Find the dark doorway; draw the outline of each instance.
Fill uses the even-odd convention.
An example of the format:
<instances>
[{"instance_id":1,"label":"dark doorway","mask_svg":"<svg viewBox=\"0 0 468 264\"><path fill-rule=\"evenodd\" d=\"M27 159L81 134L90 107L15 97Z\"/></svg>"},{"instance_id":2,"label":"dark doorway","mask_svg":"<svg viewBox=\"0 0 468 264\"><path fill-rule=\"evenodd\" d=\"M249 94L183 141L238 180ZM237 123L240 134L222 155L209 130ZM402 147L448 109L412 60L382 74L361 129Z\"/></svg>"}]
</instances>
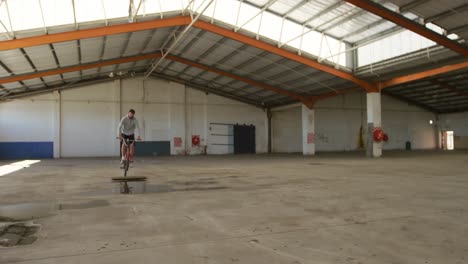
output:
<instances>
[{"instance_id":1,"label":"dark doorway","mask_svg":"<svg viewBox=\"0 0 468 264\"><path fill-rule=\"evenodd\" d=\"M249 154L256 153L255 148L255 126L251 125L234 125L234 154Z\"/></svg>"}]
</instances>

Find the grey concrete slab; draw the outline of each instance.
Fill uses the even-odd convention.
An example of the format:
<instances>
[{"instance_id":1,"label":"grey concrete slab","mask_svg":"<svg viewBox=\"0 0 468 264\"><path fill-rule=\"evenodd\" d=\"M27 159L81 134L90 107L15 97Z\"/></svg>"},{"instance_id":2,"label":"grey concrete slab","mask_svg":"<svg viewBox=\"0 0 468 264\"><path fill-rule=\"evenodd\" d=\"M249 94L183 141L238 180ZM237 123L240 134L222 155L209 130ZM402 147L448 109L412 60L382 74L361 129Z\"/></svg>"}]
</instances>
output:
<instances>
[{"instance_id":1,"label":"grey concrete slab","mask_svg":"<svg viewBox=\"0 0 468 264\"><path fill-rule=\"evenodd\" d=\"M468 257L468 191L468 152L386 152L382 159L366 159L363 153L320 153L315 157L296 155L258 155L139 158L129 175L147 177L147 192L143 194L124 195L113 193L111 178L121 175L118 161L110 158L45 160L18 171L0 177L0 206L30 203L50 204L56 210L33 222L41 225L36 241L29 245L0 249L0 263L383 263L468 263ZM9 162L1 161L0 167Z\"/></svg>"}]
</instances>

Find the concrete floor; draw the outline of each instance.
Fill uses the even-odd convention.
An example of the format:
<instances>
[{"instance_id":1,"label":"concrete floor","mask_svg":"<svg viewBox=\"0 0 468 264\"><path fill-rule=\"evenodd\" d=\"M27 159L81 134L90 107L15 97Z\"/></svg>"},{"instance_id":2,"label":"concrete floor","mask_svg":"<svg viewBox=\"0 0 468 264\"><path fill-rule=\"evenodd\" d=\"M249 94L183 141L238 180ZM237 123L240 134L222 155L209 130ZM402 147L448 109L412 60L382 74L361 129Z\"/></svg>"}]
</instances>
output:
<instances>
[{"instance_id":1,"label":"concrete floor","mask_svg":"<svg viewBox=\"0 0 468 264\"><path fill-rule=\"evenodd\" d=\"M49 215L33 221L41 225L37 241L30 245L0 249L0 263L247 263L252 264L271 263L412 263L468 263L468 152L449 153L427 152L386 152L384 158L374 160L364 158L355 153L341 154L321 154L315 157L289 155L168 157L138 160L131 175L148 177L148 193L135 195L112 194L110 178L121 174L116 159L77 159L45 160L19 171L0 177L0 201L2 205L37 202L60 206Z\"/></svg>"}]
</instances>

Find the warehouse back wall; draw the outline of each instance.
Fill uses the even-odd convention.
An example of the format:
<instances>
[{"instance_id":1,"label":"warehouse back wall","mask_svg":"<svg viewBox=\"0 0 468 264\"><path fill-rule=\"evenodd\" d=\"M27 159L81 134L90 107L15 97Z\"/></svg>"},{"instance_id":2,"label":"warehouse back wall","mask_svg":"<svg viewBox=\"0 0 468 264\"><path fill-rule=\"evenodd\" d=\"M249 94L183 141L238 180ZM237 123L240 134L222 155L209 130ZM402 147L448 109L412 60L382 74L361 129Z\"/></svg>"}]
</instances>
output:
<instances>
[{"instance_id":1,"label":"warehouse back wall","mask_svg":"<svg viewBox=\"0 0 468 264\"><path fill-rule=\"evenodd\" d=\"M365 92L354 92L319 101L315 106L315 142L317 151L347 151L359 149L359 135L361 127L367 129L366 96ZM410 141L413 149L436 149L437 135L437 127L428 122L437 119L435 114L382 94L382 115L383 129L389 136L390 140L384 144L384 149L405 149L405 142ZM301 115L300 106L294 107L282 107L273 110L273 117L272 124L273 130L272 147L275 152L302 152L301 135Z\"/></svg>"},{"instance_id":2,"label":"warehouse back wall","mask_svg":"<svg viewBox=\"0 0 468 264\"><path fill-rule=\"evenodd\" d=\"M121 117L131 108L135 108L141 127L142 135L145 141L168 142L171 154L202 154L206 145L208 154L232 154L232 137L224 136L231 134L228 124L253 124L256 128L256 153L267 153L267 116L265 111L256 107L189 88L177 83L159 79L150 78L145 81L140 77L121 79L48 94L16 100L0 104L0 142L9 142L50 143L51 155L58 157L117 156L119 152L118 142L115 138L117 125ZM359 149L359 135L361 127L366 128L366 97L364 92L354 92L317 102L315 141L317 151L347 151ZM385 144L383 149L404 149L406 141L410 141L413 149L436 149L437 135L437 126L429 124L429 120L436 120L436 114L384 95L382 99L383 127L391 139ZM302 152L301 112L299 105L273 109L272 130L272 152ZM466 114L441 116L441 122L451 126L465 136L468 124ZM200 136L200 147L194 147L191 143L192 134ZM182 139L181 146L176 146L176 138Z\"/></svg>"},{"instance_id":3,"label":"warehouse back wall","mask_svg":"<svg viewBox=\"0 0 468 264\"><path fill-rule=\"evenodd\" d=\"M454 144L456 149L468 149L468 112L463 113L459 113L449 114L440 115L439 120L439 127L441 131L454 131Z\"/></svg>"},{"instance_id":4,"label":"warehouse back wall","mask_svg":"<svg viewBox=\"0 0 468 264\"><path fill-rule=\"evenodd\" d=\"M250 124L256 126L256 152L262 153L267 151L266 132L267 121L265 111L256 107L189 88L177 83L159 79L148 78L144 83L142 77L136 77L96 84L49 94L21 99L6 103L0 104L0 142L28 142L33 144L39 142L49 142L54 145L54 157L118 156L119 145L116 139L118 123L131 107L136 110L136 116L139 120L143 139L147 141L162 141L170 143L171 154L198 154L204 152L205 145L209 154L225 154L232 153L232 137L211 134L229 135L228 124ZM191 135L201 136L200 147L192 147ZM180 146L177 145L175 138L181 139Z\"/></svg>"}]
</instances>

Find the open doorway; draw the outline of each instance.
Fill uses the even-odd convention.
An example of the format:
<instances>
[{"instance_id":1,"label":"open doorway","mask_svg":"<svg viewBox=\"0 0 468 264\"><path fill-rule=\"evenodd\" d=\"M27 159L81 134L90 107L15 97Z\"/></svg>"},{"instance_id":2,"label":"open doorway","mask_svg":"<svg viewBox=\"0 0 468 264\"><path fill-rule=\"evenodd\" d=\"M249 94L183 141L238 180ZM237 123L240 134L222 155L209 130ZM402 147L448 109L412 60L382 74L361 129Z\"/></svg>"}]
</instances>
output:
<instances>
[{"instance_id":1,"label":"open doorway","mask_svg":"<svg viewBox=\"0 0 468 264\"><path fill-rule=\"evenodd\" d=\"M441 134L441 148L444 150L454 150L455 146L454 145L454 132L452 131L442 131Z\"/></svg>"}]
</instances>

